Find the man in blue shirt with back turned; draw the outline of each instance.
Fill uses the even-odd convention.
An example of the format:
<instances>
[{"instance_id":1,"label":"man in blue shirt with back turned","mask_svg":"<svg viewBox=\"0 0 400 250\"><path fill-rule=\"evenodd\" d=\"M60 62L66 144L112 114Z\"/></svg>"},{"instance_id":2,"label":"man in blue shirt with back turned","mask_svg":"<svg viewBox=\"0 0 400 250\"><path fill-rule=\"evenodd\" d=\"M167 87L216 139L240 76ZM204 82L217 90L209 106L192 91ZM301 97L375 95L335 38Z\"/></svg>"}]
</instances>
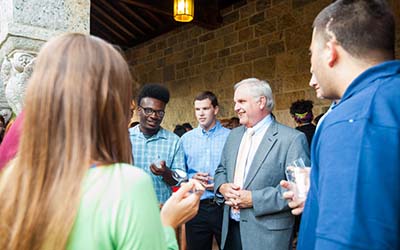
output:
<instances>
[{"instance_id":1,"label":"man in blue shirt with back turned","mask_svg":"<svg viewBox=\"0 0 400 250\"><path fill-rule=\"evenodd\" d=\"M338 0L321 11L314 21L314 27L311 45L311 71L315 76L318 83L316 90L323 97L331 100L340 99L321 123L314 136L311 148L311 165L310 190L304 207L297 250L339 250L362 249L374 250L391 249L400 249L400 196L398 192L400 186L400 61L394 61L395 27L394 17L387 3L382 0ZM295 214L301 213L303 204L293 200L289 204ZM284 196L291 200L291 192L286 192ZM286 182L282 180L281 185L288 187Z\"/></svg>"},{"instance_id":2,"label":"man in blue shirt with back turned","mask_svg":"<svg viewBox=\"0 0 400 250\"><path fill-rule=\"evenodd\" d=\"M220 246L221 236L222 218L223 212L222 208L215 203L213 191L214 186L213 181L213 176L220 161L222 150L230 130L223 127L216 118L219 110L217 97L211 91L206 91L197 95L194 102L195 111L195 115L199 123L198 127L186 133L182 136L181 141L185 156L185 161L189 177L201 181L206 188L206 190L201 198L199 210L198 214L190 221L186 223L186 234L188 250L212 250L213 235L217 241Z\"/></svg>"}]
</instances>

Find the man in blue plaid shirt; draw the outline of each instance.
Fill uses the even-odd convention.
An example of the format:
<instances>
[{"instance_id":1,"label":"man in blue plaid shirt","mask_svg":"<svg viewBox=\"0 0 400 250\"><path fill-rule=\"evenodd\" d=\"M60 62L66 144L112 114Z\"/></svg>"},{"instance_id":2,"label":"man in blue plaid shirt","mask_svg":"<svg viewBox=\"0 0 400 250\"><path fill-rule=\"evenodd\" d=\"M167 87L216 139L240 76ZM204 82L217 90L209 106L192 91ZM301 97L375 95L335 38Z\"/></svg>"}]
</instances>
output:
<instances>
[{"instance_id":1,"label":"man in blue plaid shirt","mask_svg":"<svg viewBox=\"0 0 400 250\"><path fill-rule=\"evenodd\" d=\"M179 143L179 137L171 132L164 129L160 126L165 114L165 107L169 100L169 93L168 89L161 85L155 84L145 84L141 90L137 99L140 123L134 127L129 129L134 165L144 170L152 177L154 186L158 200L161 205L172 195L171 186L178 185L180 178L176 171L178 169L186 172L184 162L184 155Z\"/></svg>"},{"instance_id":2,"label":"man in blue plaid shirt","mask_svg":"<svg viewBox=\"0 0 400 250\"><path fill-rule=\"evenodd\" d=\"M206 188L206 190L201 198L198 214L191 220L186 223L186 234L188 250L212 250L213 235L220 246L223 209L214 202L213 183L213 178L215 170L220 162L223 147L230 131L229 129L223 127L216 118L217 114L219 110L217 97L211 91L206 91L199 94L194 100L195 115L199 123L198 127L186 133L180 138L185 155L185 161L188 171L189 177L197 180L203 183Z\"/></svg>"}]
</instances>

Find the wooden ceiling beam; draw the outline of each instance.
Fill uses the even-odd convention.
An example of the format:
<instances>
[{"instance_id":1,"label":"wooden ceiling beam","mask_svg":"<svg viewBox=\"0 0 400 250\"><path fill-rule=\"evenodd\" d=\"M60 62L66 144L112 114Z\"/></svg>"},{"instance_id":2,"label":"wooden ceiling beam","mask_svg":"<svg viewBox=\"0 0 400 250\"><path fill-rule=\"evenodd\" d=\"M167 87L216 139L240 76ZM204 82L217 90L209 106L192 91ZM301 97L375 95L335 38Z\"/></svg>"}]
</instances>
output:
<instances>
[{"instance_id":1,"label":"wooden ceiling beam","mask_svg":"<svg viewBox=\"0 0 400 250\"><path fill-rule=\"evenodd\" d=\"M102 3L103 4L109 9L116 15L130 25L133 29L142 34L145 34L141 29L134 24L123 15L110 4L105 0L106 1L101 1ZM124 4L122 3L120 3L119 6L126 7L122 5Z\"/></svg>"},{"instance_id":2,"label":"wooden ceiling beam","mask_svg":"<svg viewBox=\"0 0 400 250\"><path fill-rule=\"evenodd\" d=\"M172 10L174 10L171 7L171 11L166 11L168 6L168 1L163 0L158 3L156 8L155 6L141 1L133 0L121 0L121 1L126 3L132 5L148 10L161 14L163 14L169 16L173 16Z\"/></svg>"},{"instance_id":3,"label":"wooden ceiling beam","mask_svg":"<svg viewBox=\"0 0 400 250\"><path fill-rule=\"evenodd\" d=\"M103 21L95 15L92 15L93 20L97 22L102 25L102 26L108 30L122 41L126 43L127 42L126 38L125 38L114 29L110 27L109 26L108 24Z\"/></svg>"},{"instance_id":4,"label":"wooden ceiling beam","mask_svg":"<svg viewBox=\"0 0 400 250\"><path fill-rule=\"evenodd\" d=\"M162 25L164 23L159 19L161 18L159 18L151 12L147 10L145 10L146 14L150 16L155 22L157 22L158 25Z\"/></svg>"},{"instance_id":5,"label":"wooden ceiling beam","mask_svg":"<svg viewBox=\"0 0 400 250\"><path fill-rule=\"evenodd\" d=\"M131 15L142 23L147 27L152 30L154 30L156 29L152 26L145 20L133 10L128 7L123 3L121 1L120 5L123 9Z\"/></svg>"},{"instance_id":6,"label":"wooden ceiling beam","mask_svg":"<svg viewBox=\"0 0 400 250\"><path fill-rule=\"evenodd\" d=\"M94 9L114 25L120 29L131 37L134 38L135 36L134 34L127 30L127 29L117 22L112 18L104 11L98 6L95 3L95 1L91 1L91 4Z\"/></svg>"},{"instance_id":7,"label":"wooden ceiling beam","mask_svg":"<svg viewBox=\"0 0 400 250\"><path fill-rule=\"evenodd\" d=\"M97 25L93 25L93 27L91 27L91 34L100 37L108 42L112 44L120 44L121 42L122 41L115 36L113 36L113 34L108 33L105 29L101 29L97 28L99 26Z\"/></svg>"}]
</instances>

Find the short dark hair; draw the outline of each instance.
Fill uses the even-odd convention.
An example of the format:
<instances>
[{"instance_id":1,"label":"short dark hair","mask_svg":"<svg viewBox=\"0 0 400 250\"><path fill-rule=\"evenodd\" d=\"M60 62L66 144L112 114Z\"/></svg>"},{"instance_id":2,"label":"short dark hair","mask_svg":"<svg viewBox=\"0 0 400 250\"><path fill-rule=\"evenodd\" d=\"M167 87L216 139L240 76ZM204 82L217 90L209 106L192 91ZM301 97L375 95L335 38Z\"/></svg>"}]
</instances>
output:
<instances>
[{"instance_id":1,"label":"short dark hair","mask_svg":"<svg viewBox=\"0 0 400 250\"><path fill-rule=\"evenodd\" d=\"M218 106L218 100L216 96L213 92L209 91L204 91L200 93L195 97L194 101L198 100L199 101L203 100L208 99L212 102L211 103L213 106L214 107Z\"/></svg>"},{"instance_id":2,"label":"short dark hair","mask_svg":"<svg viewBox=\"0 0 400 250\"><path fill-rule=\"evenodd\" d=\"M311 122L313 119L313 114L312 110L313 106L313 102L310 100L296 100L298 101L292 103L290 109L290 113L294 118L297 122L303 122L301 123L307 122Z\"/></svg>"},{"instance_id":3,"label":"short dark hair","mask_svg":"<svg viewBox=\"0 0 400 250\"><path fill-rule=\"evenodd\" d=\"M183 127L186 129L192 130L193 128L191 124L187 122L188 123L183 123L182 126Z\"/></svg>"},{"instance_id":4,"label":"short dark hair","mask_svg":"<svg viewBox=\"0 0 400 250\"><path fill-rule=\"evenodd\" d=\"M141 89L139 93L137 101L137 105L140 105L142 99L146 97L154 98L163 102L166 104L169 102L170 94L168 90L165 86L158 84L145 84Z\"/></svg>"},{"instance_id":5,"label":"short dark hair","mask_svg":"<svg viewBox=\"0 0 400 250\"><path fill-rule=\"evenodd\" d=\"M384 53L384 56L393 59L395 54L395 22L393 14L389 6L385 0L338 0L328 6L320 12L314 21L313 26L318 34L321 34L326 41L333 37L328 33L333 33L337 41L348 53L357 58L366 58L373 57L375 52Z\"/></svg>"},{"instance_id":6,"label":"short dark hair","mask_svg":"<svg viewBox=\"0 0 400 250\"><path fill-rule=\"evenodd\" d=\"M179 125L176 125L173 132L180 137L187 132L185 128L181 125L177 124Z\"/></svg>"},{"instance_id":7,"label":"short dark hair","mask_svg":"<svg viewBox=\"0 0 400 250\"><path fill-rule=\"evenodd\" d=\"M231 116L230 121L234 121L239 123L240 121L241 120L237 117L232 117Z\"/></svg>"}]
</instances>

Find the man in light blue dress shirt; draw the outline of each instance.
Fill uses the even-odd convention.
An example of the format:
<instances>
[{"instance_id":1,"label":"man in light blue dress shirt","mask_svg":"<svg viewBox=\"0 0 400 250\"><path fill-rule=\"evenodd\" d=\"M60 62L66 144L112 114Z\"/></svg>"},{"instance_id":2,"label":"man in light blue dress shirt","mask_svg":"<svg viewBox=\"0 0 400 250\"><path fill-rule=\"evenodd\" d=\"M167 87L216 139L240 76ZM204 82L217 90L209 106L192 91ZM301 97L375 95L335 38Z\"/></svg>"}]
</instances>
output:
<instances>
[{"instance_id":1,"label":"man in light blue dress shirt","mask_svg":"<svg viewBox=\"0 0 400 250\"><path fill-rule=\"evenodd\" d=\"M219 111L217 98L211 91L206 91L197 95L194 102L195 112L196 117L199 123L198 127L184 134L181 139L181 144L183 148L185 156L185 161L189 177L201 181L206 188L206 192L202 195L198 214L190 221L186 225L186 233L188 250L212 250L213 235L220 246L223 209L215 203L213 191L214 186L213 181L214 172L220 161L222 150L230 130L222 126L216 117Z\"/></svg>"}]
</instances>

